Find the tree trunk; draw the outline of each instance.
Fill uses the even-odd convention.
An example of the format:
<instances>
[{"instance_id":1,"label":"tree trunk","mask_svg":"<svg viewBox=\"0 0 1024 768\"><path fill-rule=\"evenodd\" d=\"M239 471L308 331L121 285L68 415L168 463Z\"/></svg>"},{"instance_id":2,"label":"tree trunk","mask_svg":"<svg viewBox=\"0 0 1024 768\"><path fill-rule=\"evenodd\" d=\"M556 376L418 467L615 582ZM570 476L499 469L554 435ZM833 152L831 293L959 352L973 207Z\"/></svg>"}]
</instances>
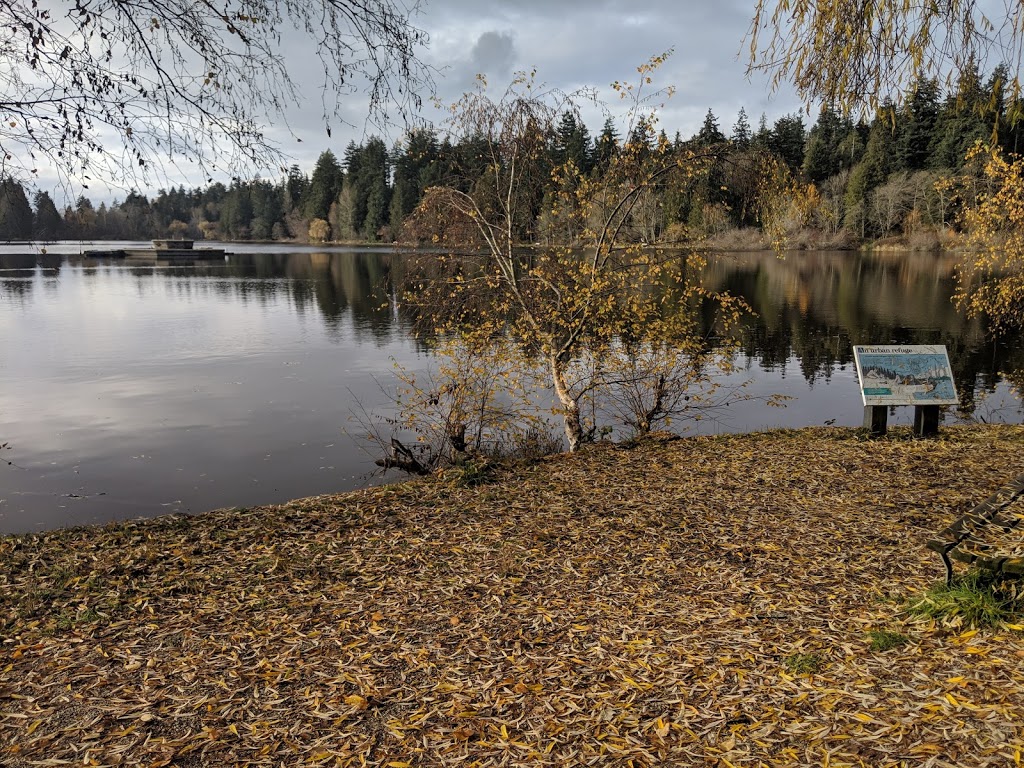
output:
<instances>
[{"instance_id":1,"label":"tree trunk","mask_svg":"<svg viewBox=\"0 0 1024 768\"><path fill-rule=\"evenodd\" d=\"M551 375L556 394L563 410L564 427L570 453L578 450L584 439L584 433L580 417L579 405L569 391L565 378L564 364L560 361L557 355L553 355L550 359Z\"/></svg>"}]
</instances>

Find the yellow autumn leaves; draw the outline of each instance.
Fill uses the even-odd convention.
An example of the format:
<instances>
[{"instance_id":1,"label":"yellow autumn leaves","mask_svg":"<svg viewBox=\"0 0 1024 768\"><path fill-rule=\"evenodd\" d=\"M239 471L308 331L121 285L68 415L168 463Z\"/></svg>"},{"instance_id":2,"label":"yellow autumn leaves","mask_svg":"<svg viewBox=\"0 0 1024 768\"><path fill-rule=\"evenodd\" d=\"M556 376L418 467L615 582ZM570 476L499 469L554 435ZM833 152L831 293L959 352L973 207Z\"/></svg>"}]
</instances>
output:
<instances>
[{"instance_id":1,"label":"yellow autumn leaves","mask_svg":"<svg viewBox=\"0 0 1024 768\"><path fill-rule=\"evenodd\" d=\"M950 428L935 440L919 441L899 432L867 443L850 430L804 430L646 443L632 450L600 445L583 454L500 470L484 484L456 487L443 477L266 507L0 538L0 628L9 641L0 652L0 764L11 765L291 766L456 768L733 765L739 767L961 765L986 768L1011 766L1024 745L1024 638L1018 624L964 633L905 615L901 602L943 575L938 559L921 541L1024 468L1023 431L1009 427ZM882 628L904 633L908 641L883 651L871 648L870 633Z\"/></svg>"},{"instance_id":2,"label":"yellow autumn leaves","mask_svg":"<svg viewBox=\"0 0 1024 768\"><path fill-rule=\"evenodd\" d=\"M1024 158L1004 155L1000 150L978 145L968 154L968 161L980 162L982 190L975 204L967 206L963 215L967 252L961 262L955 299L960 307L972 315L986 315L996 328L1020 327L1024 322Z\"/></svg>"}]
</instances>

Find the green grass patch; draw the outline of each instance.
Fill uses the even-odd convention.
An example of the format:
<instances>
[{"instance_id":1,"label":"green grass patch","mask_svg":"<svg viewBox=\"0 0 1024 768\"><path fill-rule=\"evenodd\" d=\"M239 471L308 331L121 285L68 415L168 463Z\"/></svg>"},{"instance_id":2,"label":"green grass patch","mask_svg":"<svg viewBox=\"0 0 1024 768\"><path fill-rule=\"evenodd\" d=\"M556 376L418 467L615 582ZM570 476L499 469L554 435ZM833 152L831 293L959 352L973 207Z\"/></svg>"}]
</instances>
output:
<instances>
[{"instance_id":1,"label":"green grass patch","mask_svg":"<svg viewBox=\"0 0 1024 768\"><path fill-rule=\"evenodd\" d=\"M884 630L873 630L869 633L871 638L870 649L875 652L883 652L909 643L909 638L901 633Z\"/></svg>"},{"instance_id":2,"label":"green grass patch","mask_svg":"<svg viewBox=\"0 0 1024 768\"><path fill-rule=\"evenodd\" d=\"M960 628L981 628L992 627L1014 619L1021 608L1020 601L1016 594L1018 584L1013 580L1002 578L985 571L973 570L955 578L951 584L940 583L935 585L922 595L910 601L906 609L913 615L932 619L942 624Z\"/></svg>"},{"instance_id":3,"label":"green grass patch","mask_svg":"<svg viewBox=\"0 0 1024 768\"><path fill-rule=\"evenodd\" d=\"M51 634L54 632L67 632L79 626L98 622L101 618L100 614L93 608L88 608L82 611L76 612L66 609L56 616L54 623L51 626Z\"/></svg>"},{"instance_id":4,"label":"green grass patch","mask_svg":"<svg viewBox=\"0 0 1024 768\"><path fill-rule=\"evenodd\" d=\"M822 659L816 654L807 654L797 653L789 656L784 659L783 664L789 674L812 674L820 670L822 665Z\"/></svg>"}]
</instances>

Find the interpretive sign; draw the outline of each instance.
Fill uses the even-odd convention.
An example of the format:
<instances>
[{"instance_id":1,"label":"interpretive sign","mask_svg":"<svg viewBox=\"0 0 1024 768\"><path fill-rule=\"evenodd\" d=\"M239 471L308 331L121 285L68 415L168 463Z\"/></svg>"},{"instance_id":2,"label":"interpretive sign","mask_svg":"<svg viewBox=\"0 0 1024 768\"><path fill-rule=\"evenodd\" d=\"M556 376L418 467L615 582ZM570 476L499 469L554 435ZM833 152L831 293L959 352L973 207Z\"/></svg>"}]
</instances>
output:
<instances>
[{"instance_id":1,"label":"interpretive sign","mask_svg":"<svg viewBox=\"0 0 1024 768\"><path fill-rule=\"evenodd\" d=\"M937 345L876 345L854 346L855 360L864 406L910 405L923 406L956 405L958 400L954 385L952 372L945 346Z\"/></svg>"}]
</instances>

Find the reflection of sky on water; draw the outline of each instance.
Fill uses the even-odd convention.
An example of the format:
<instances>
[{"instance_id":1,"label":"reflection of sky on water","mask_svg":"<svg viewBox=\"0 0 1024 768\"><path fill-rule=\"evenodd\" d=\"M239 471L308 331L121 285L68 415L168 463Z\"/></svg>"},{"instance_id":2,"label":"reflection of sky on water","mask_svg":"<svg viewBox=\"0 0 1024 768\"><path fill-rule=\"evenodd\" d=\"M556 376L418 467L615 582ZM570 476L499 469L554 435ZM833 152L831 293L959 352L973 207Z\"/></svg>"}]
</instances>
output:
<instances>
[{"instance_id":1,"label":"reflection of sky on water","mask_svg":"<svg viewBox=\"0 0 1024 768\"><path fill-rule=\"evenodd\" d=\"M13 467L0 466L0 531L18 531L175 511L197 512L220 506L260 504L365 485L373 458L364 448L354 416L387 404L379 383L391 384L392 358L414 369L428 364L387 304L388 250L310 249L289 253L248 245L227 262L187 266L128 267L117 262L83 260L78 244L65 246L68 255L0 255L0 438L11 443ZM751 380L744 392L754 399L708 412L700 423L683 425L707 433L822 424L859 425L863 417L849 345L860 343L948 343L952 361L965 361L960 376L991 376L993 352L978 343L979 331L950 312L931 264L910 275L905 268L851 266L843 257L809 256L805 262L748 259L711 277L754 302L761 316L732 384ZM988 420L1020 420L1019 410L1001 383L976 411ZM795 397L786 408L766 408L762 400L775 393ZM850 269L857 270L868 289L859 293L850 285ZM889 423L911 423L913 410L903 407ZM913 326L906 313L927 318L929 325Z\"/></svg>"},{"instance_id":2,"label":"reflection of sky on water","mask_svg":"<svg viewBox=\"0 0 1024 768\"><path fill-rule=\"evenodd\" d=\"M334 324L326 326L321 311L299 311L288 280L279 278L252 291L249 278L183 274L184 269L126 268L119 265L62 266L57 276L40 268L15 291L0 258L0 379L0 436L14 447L7 454L17 467L4 467L0 476L0 530L13 531L180 510L197 511L225 505L261 503L362 485L373 463L344 433L353 409L377 407L382 396L371 375L389 376L392 356L414 363L420 358L400 332L380 334L353 306L338 310Z\"/></svg>"}]
</instances>

